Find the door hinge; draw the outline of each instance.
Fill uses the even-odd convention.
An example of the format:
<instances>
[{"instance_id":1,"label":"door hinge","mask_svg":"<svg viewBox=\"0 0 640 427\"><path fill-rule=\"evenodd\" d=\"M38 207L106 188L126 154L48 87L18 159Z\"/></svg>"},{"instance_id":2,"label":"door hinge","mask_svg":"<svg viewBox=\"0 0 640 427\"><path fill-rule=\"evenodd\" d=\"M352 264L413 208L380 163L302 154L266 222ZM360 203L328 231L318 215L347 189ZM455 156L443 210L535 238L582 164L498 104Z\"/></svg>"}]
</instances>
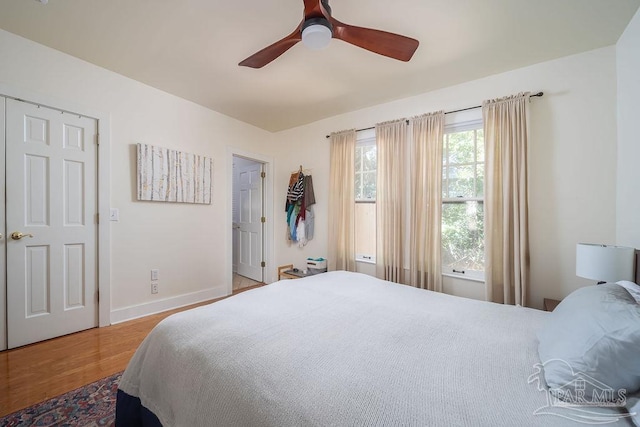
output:
<instances>
[{"instance_id":1,"label":"door hinge","mask_svg":"<svg viewBox=\"0 0 640 427\"><path fill-rule=\"evenodd\" d=\"M266 267L266 262L262 261L261 263L261 267L264 267L262 268Z\"/></svg>"},{"instance_id":2,"label":"door hinge","mask_svg":"<svg viewBox=\"0 0 640 427\"><path fill-rule=\"evenodd\" d=\"M266 172L262 171L260 176L262 177L260 178L265 178L266 176Z\"/></svg>"},{"instance_id":3,"label":"door hinge","mask_svg":"<svg viewBox=\"0 0 640 427\"><path fill-rule=\"evenodd\" d=\"M99 288L96 292L97 297L97 301L99 304L100 300L100 293Z\"/></svg>"},{"instance_id":4,"label":"door hinge","mask_svg":"<svg viewBox=\"0 0 640 427\"><path fill-rule=\"evenodd\" d=\"M265 216L261 217L261 222L264 223L266 222L266 218L264 217Z\"/></svg>"},{"instance_id":5,"label":"door hinge","mask_svg":"<svg viewBox=\"0 0 640 427\"><path fill-rule=\"evenodd\" d=\"M96 224L99 224L99 213L96 213Z\"/></svg>"},{"instance_id":6,"label":"door hinge","mask_svg":"<svg viewBox=\"0 0 640 427\"><path fill-rule=\"evenodd\" d=\"M100 145L100 141L99 134L96 134L95 139L96 144L99 145Z\"/></svg>"}]
</instances>

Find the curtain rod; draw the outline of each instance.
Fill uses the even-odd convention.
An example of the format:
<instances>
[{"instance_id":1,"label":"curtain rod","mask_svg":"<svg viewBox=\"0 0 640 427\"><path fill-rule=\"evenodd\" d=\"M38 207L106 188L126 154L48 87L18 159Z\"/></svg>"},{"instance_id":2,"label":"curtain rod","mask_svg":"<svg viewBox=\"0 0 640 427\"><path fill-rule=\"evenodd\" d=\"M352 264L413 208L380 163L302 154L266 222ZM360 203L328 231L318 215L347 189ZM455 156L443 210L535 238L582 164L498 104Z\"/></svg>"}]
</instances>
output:
<instances>
[{"instance_id":1,"label":"curtain rod","mask_svg":"<svg viewBox=\"0 0 640 427\"><path fill-rule=\"evenodd\" d=\"M469 107L446 112L443 114L450 114L465 111L476 109L482 107L482 105L478 105L478 106ZM545 94L541 91L540 92L533 94L529 95L529 98L534 97L541 97ZM369 130L375 129L375 125L371 127L359 129L356 129L356 132L364 131ZM410 120L406 120L406 124L408 125ZM327 140L329 137L330 139L330 135L326 135Z\"/></svg>"}]
</instances>

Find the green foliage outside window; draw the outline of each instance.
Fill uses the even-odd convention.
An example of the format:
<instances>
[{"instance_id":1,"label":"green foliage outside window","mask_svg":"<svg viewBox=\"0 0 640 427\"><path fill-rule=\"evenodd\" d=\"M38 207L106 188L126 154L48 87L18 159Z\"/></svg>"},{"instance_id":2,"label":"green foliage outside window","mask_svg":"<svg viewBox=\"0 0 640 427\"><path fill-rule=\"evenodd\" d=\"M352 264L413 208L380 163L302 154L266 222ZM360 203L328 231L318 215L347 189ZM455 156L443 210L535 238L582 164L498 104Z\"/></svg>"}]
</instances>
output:
<instances>
[{"instance_id":1,"label":"green foliage outside window","mask_svg":"<svg viewBox=\"0 0 640 427\"><path fill-rule=\"evenodd\" d=\"M355 196L356 200L368 200L375 201L376 197L376 182L377 152L375 143L366 145L360 145L356 146L355 165Z\"/></svg>"},{"instance_id":2,"label":"green foliage outside window","mask_svg":"<svg viewBox=\"0 0 640 427\"><path fill-rule=\"evenodd\" d=\"M482 128L467 131L446 133L443 151L443 182L442 195L443 199L442 222L442 259L445 269L484 271L484 207L483 203L484 175L484 141Z\"/></svg>"},{"instance_id":3,"label":"green foliage outside window","mask_svg":"<svg viewBox=\"0 0 640 427\"><path fill-rule=\"evenodd\" d=\"M474 201L469 201L458 203L444 203L442 214L442 265L457 270L471 270L484 271L484 207L482 202Z\"/></svg>"}]
</instances>

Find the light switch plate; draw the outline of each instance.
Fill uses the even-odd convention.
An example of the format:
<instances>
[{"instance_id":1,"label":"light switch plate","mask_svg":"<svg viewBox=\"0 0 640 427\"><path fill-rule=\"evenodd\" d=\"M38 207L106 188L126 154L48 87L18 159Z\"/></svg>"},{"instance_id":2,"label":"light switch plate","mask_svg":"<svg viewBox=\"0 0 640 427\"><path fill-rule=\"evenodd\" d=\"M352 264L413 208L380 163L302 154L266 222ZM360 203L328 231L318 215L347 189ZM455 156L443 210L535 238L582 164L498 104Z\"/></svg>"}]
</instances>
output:
<instances>
[{"instance_id":1,"label":"light switch plate","mask_svg":"<svg viewBox=\"0 0 640 427\"><path fill-rule=\"evenodd\" d=\"M151 272L151 279L152 281L156 281L160 279L158 279L159 274L159 270L157 269L152 269Z\"/></svg>"},{"instance_id":2,"label":"light switch plate","mask_svg":"<svg viewBox=\"0 0 640 427\"><path fill-rule=\"evenodd\" d=\"M109 216L110 221L119 221L119 209L115 208L110 208L110 218Z\"/></svg>"}]
</instances>

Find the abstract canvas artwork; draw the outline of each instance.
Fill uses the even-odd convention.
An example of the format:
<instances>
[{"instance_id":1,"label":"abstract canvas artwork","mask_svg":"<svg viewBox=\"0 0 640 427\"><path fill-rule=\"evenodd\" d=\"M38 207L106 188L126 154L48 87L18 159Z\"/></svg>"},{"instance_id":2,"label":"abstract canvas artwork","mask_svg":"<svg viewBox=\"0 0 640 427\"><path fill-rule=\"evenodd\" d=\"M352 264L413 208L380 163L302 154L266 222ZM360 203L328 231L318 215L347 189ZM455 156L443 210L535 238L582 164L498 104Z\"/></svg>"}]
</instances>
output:
<instances>
[{"instance_id":1,"label":"abstract canvas artwork","mask_svg":"<svg viewBox=\"0 0 640 427\"><path fill-rule=\"evenodd\" d=\"M137 186L138 200L191 203L202 204L211 204L212 186L213 158L168 149L145 144L137 144Z\"/></svg>"}]
</instances>

